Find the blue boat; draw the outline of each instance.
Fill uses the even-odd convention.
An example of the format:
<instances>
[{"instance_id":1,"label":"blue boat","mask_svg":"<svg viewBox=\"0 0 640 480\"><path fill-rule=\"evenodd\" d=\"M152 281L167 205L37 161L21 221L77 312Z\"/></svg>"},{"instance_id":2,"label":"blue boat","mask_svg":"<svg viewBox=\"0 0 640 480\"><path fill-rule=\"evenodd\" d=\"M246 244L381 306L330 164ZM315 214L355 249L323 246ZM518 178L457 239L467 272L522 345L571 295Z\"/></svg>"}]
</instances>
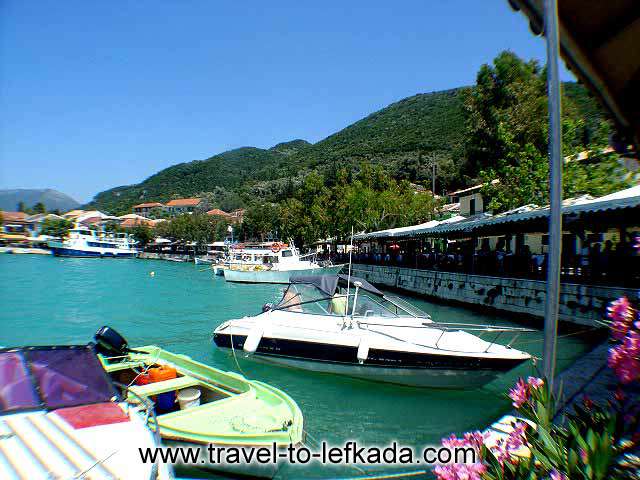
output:
<instances>
[{"instance_id":1,"label":"blue boat","mask_svg":"<svg viewBox=\"0 0 640 480\"><path fill-rule=\"evenodd\" d=\"M98 232L83 227L79 227L70 230L68 235L65 239L58 241L49 241L48 245L54 255L64 257L87 257L120 258L130 258L138 255L138 251L135 247L136 242L131 235L124 233L116 233Z\"/></svg>"}]
</instances>

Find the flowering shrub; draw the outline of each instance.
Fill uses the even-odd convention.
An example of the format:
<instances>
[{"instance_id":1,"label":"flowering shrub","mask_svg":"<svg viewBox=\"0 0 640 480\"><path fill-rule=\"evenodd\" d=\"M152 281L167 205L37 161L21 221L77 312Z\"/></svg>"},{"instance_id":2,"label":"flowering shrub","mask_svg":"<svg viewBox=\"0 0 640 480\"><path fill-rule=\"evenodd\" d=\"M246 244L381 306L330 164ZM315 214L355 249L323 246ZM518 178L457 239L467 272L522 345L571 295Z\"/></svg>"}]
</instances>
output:
<instances>
[{"instance_id":1,"label":"flowering shrub","mask_svg":"<svg viewBox=\"0 0 640 480\"><path fill-rule=\"evenodd\" d=\"M638 318L638 311L634 308L626 297L623 297L613 302L608 306L608 317L612 334L612 338L620 342L609 350L608 364L613 370L621 383L626 384L640 380L640 318Z\"/></svg>"},{"instance_id":2,"label":"flowering shrub","mask_svg":"<svg viewBox=\"0 0 640 480\"><path fill-rule=\"evenodd\" d=\"M585 395L581 405L574 406L574 412L566 415L565 422L559 426L552 422L557 406L553 394L542 379L530 376L526 381L520 378L507 394L521 417L531 422L532 428L525 422L514 422L512 431L507 437L487 446L487 438L479 432L467 433L459 440L455 435L443 440L443 447L470 446L476 450L478 462L474 464L454 464L438 466L433 470L439 480L605 480L640 479L640 458L637 454L640 447L640 407L638 391L640 380L640 318L637 310L626 297L611 302L607 310L608 323L614 344L608 353L608 362L619 382L616 392L605 405L597 405Z\"/></svg>"}]
</instances>

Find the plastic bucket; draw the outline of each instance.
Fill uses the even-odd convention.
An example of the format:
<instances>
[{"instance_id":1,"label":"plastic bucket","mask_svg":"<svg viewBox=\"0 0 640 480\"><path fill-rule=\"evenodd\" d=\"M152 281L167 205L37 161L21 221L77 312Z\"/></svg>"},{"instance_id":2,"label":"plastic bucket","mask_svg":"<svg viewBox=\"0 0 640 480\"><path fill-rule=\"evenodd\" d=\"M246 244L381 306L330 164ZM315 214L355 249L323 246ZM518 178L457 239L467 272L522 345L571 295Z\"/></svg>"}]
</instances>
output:
<instances>
[{"instance_id":1,"label":"plastic bucket","mask_svg":"<svg viewBox=\"0 0 640 480\"><path fill-rule=\"evenodd\" d=\"M181 410L187 409L188 408L195 407L200 405L200 399L201 393L199 389L195 388L186 388L179 391L177 395L177 399Z\"/></svg>"}]
</instances>

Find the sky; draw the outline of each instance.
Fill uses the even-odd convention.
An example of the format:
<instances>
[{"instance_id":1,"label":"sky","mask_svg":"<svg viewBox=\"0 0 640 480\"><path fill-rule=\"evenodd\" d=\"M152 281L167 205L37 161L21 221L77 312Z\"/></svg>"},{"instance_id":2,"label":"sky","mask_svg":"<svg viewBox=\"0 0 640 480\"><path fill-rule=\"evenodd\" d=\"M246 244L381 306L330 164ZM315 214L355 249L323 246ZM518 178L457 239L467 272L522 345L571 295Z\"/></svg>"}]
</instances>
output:
<instances>
[{"instance_id":1,"label":"sky","mask_svg":"<svg viewBox=\"0 0 640 480\"><path fill-rule=\"evenodd\" d=\"M325 1L138 0L102 2L79 0L0 0L0 188L55 188L84 203L104 189L138 182L171 164L200 159L240 146L268 148L280 142L301 138L314 143L379 109L410 95L473 84L480 65L488 63L502 50L509 49L526 58L545 59L545 41L531 33L524 15L511 10L506 0L469 0ZM562 79L574 79L562 66Z\"/></svg>"}]
</instances>

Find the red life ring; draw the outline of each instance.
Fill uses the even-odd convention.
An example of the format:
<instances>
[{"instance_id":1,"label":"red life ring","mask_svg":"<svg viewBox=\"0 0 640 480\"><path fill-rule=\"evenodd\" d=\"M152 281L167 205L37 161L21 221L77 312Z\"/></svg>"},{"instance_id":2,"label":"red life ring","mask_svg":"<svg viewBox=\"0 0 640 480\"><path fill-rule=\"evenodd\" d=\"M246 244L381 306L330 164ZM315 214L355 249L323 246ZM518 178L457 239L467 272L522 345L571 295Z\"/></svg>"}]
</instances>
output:
<instances>
[{"instance_id":1,"label":"red life ring","mask_svg":"<svg viewBox=\"0 0 640 480\"><path fill-rule=\"evenodd\" d=\"M273 253L277 253L279 252L281 248L280 244L276 243L272 245L271 250Z\"/></svg>"}]
</instances>

